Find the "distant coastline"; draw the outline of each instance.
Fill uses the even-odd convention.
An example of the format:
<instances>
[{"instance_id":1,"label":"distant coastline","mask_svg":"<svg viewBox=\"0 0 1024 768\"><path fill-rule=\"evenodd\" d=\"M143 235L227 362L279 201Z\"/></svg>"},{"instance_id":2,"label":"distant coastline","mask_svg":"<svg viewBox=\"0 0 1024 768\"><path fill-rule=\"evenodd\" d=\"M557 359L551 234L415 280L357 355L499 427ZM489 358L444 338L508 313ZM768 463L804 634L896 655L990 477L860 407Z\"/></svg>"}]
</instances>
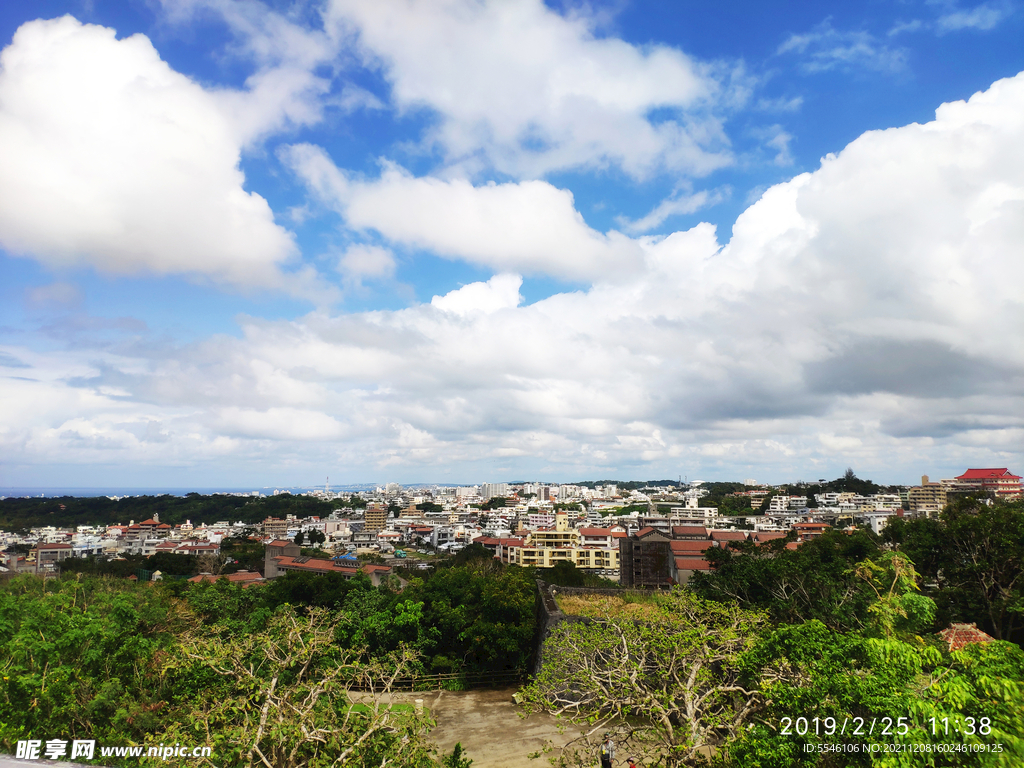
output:
<instances>
[{"instance_id":1,"label":"distant coastline","mask_svg":"<svg viewBox=\"0 0 1024 768\"><path fill-rule=\"evenodd\" d=\"M182 497L190 493L198 493L202 495L246 493L258 492L266 494L273 493L274 489L296 493L303 493L313 490L322 490L323 486L294 487L284 486L249 487L215 487L207 488L195 487L191 488L171 487L125 487L121 486L99 487L49 487L15 486L13 487L0 487L0 498L13 498L38 497L52 498L68 496L81 498L119 496L151 496L168 495ZM332 491L358 491L376 487L371 484L332 487Z\"/></svg>"}]
</instances>

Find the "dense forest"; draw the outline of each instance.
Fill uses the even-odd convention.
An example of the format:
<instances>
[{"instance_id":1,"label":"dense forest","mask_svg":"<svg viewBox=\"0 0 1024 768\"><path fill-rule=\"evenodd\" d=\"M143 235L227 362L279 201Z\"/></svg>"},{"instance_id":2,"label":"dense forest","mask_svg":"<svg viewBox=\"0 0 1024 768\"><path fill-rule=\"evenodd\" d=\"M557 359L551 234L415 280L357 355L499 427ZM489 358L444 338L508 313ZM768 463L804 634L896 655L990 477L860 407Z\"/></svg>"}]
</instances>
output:
<instances>
[{"instance_id":1,"label":"dense forest","mask_svg":"<svg viewBox=\"0 0 1024 768\"><path fill-rule=\"evenodd\" d=\"M226 495L205 495L190 493L183 497L168 495L123 497L117 500L106 497L9 498L0 500L0 528L17 531L39 526L73 527L80 525L104 525L116 523L140 522L159 514L160 522L175 525L190 520L193 524L238 521L249 524L261 523L266 517L284 518L288 513L300 518L310 516L328 517L334 509L343 509L347 506L365 507L366 503L356 496L347 502L340 500L326 501L310 496L283 494L261 498Z\"/></svg>"},{"instance_id":2,"label":"dense forest","mask_svg":"<svg viewBox=\"0 0 1024 768\"><path fill-rule=\"evenodd\" d=\"M367 579L294 574L246 589L227 583L135 583L129 580L75 574L45 581L25 575L0 583L0 748L12 753L19 738L95 739L102 744L202 743L212 747L211 767L266 763L275 766L399 766L465 768L469 761L456 755L439 756L428 741L429 718L401 705L391 706L366 691L385 691L392 680L451 674L451 686L475 675L513 675L525 668L535 628L535 586L531 572L495 562L488 558L452 560L399 591L390 586L373 588Z\"/></svg>"}]
</instances>

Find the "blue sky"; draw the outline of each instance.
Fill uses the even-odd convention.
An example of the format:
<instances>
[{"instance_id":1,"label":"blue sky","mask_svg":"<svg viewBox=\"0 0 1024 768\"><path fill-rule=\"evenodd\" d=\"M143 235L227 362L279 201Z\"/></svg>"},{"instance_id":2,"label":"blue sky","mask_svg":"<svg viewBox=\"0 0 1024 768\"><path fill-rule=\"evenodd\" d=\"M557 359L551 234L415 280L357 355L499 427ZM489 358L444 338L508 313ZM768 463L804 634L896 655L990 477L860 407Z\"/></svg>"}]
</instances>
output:
<instances>
[{"instance_id":1,"label":"blue sky","mask_svg":"<svg viewBox=\"0 0 1024 768\"><path fill-rule=\"evenodd\" d=\"M565 481L591 477L792 480L835 476L847 468L889 483L957 474L967 466L1024 466L1024 312L1021 295L1024 206L1024 10L1016 2L764 3L337 0L319 3L196 1L4 3L0 21L0 486L298 485L322 482L476 482L531 477Z\"/></svg>"}]
</instances>

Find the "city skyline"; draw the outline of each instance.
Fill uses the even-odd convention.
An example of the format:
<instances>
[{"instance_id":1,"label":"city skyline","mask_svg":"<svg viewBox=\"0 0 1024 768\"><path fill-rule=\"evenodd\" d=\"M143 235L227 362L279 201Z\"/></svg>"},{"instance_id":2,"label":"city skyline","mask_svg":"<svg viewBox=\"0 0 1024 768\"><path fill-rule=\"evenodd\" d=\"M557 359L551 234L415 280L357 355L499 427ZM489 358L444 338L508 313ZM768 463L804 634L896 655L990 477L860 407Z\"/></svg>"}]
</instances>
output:
<instances>
[{"instance_id":1,"label":"city skyline","mask_svg":"<svg viewBox=\"0 0 1024 768\"><path fill-rule=\"evenodd\" d=\"M135 4L66 1L8 3L0 18L0 487L310 487L328 474L342 487L383 479L407 485L534 477L757 479L770 484L837 477L847 468L886 486L957 475L966 467L1022 467L1024 456L1024 253L1024 84L1023 15L1015 3L908 2L892 8L854 2L837 5L692 4L334 0L294 4L196 0Z\"/></svg>"}]
</instances>

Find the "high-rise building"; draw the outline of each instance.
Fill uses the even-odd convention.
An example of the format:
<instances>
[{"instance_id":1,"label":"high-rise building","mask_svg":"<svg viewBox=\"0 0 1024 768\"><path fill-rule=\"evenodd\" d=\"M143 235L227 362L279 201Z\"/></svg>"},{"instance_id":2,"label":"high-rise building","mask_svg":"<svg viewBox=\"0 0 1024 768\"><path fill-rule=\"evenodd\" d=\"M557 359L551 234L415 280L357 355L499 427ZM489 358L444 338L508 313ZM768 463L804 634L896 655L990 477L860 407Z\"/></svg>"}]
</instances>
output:
<instances>
[{"instance_id":1,"label":"high-rise building","mask_svg":"<svg viewBox=\"0 0 1024 768\"><path fill-rule=\"evenodd\" d=\"M376 503L372 503L366 508L364 518L364 531L380 531L384 529L386 522L388 511L386 506Z\"/></svg>"},{"instance_id":2,"label":"high-rise building","mask_svg":"<svg viewBox=\"0 0 1024 768\"><path fill-rule=\"evenodd\" d=\"M480 497L485 500L496 497L506 497L508 494L508 483L483 483L480 489Z\"/></svg>"}]
</instances>

